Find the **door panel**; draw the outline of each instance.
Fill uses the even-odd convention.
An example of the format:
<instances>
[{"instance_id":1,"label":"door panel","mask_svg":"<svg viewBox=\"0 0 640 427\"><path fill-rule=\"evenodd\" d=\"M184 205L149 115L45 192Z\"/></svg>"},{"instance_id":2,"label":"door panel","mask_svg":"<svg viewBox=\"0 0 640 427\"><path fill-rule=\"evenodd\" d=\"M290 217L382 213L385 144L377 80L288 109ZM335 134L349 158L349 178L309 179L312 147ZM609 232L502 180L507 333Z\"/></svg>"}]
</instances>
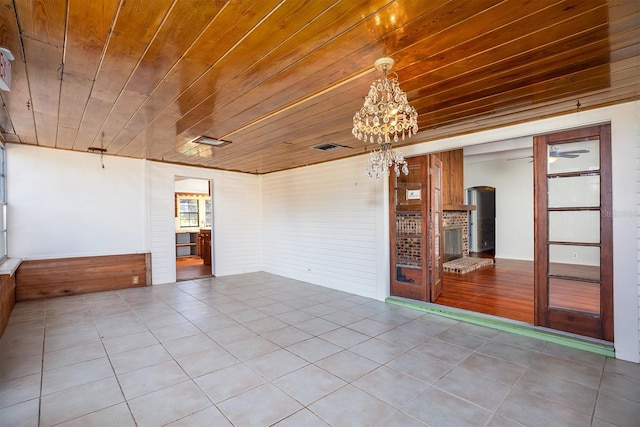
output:
<instances>
[{"instance_id":1,"label":"door panel","mask_svg":"<svg viewBox=\"0 0 640 427\"><path fill-rule=\"evenodd\" d=\"M427 223L424 213L423 206L427 199L426 174L428 169L425 156L406 159L410 174L396 177L394 173L390 174L390 215L391 247L390 253L391 263L391 280L390 291L391 295L424 301L427 301L428 292L427 285L427 258L425 254Z\"/></svg>"},{"instance_id":2,"label":"door panel","mask_svg":"<svg viewBox=\"0 0 640 427\"><path fill-rule=\"evenodd\" d=\"M429 236L430 243L429 252L429 273L430 301L435 302L442 292L442 274L443 256L442 252L443 244L442 221L442 162L434 155L429 155L429 161L430 165L429 178L430 204L428 210L430 219Z\"/></svg>"},{"instance_id":3,"label":"door panel","mask_svg":"<svg viewBox=\"0 0 640 427\"><path fill-rule=\"evenodd\" d=\"M593 127L534 137L535 191L535 229L536 267L534 276L535 288L535 324L613 342L612 267L612 252L610 125L602 125Z\"/></svg>"}]
</instances>

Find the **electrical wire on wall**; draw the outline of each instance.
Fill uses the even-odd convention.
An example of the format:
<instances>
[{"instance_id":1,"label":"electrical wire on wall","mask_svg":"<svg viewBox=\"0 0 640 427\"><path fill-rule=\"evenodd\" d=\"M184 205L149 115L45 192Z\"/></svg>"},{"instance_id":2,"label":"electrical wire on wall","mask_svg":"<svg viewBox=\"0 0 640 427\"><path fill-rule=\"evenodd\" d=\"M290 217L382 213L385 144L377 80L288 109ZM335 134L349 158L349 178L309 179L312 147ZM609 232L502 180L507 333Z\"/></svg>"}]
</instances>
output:
<instances>
[{"instance_id":1,"label":"electrical wire on wall","mask_svg":"<svg viewBox=\"0 0 640 427\"><path fill-rule=\"evenodd\" d=\"M100 153L100 160L101 166L104 170L105 167L104 162L104 155L107 151L107 149L103 147L104 132L103 130L101 137L101 146L99 147L89 147L88 150L89 152Z\"/></svg>"}]
</instances>

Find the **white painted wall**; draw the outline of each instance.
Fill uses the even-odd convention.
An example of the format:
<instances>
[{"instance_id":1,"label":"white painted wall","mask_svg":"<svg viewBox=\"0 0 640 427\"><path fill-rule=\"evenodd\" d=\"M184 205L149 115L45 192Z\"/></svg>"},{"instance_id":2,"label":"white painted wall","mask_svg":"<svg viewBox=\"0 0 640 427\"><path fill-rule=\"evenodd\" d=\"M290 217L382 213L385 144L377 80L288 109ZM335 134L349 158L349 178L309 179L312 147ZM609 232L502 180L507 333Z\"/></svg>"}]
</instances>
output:
<instances>
[{"instance_id":1,"label":"white painted wall","mask_svg":"<svg viewBox=\"0 0 640 427\"><path fill-rule=\"evenodd\" d=\"M175 192L183 193L200 194L208 194L209 189L207 180L188 178L177 177L175 181Z\"/></svg>"},{"instance_id":2,"label":"white painted wall","mask_svg":"<svg viewBox=\"0 0 640 427\"><path fill-rule=\"evenodd\" d=\"M526 159L514 161L503 159L485 161L465 164L464 169L464 188L480 186L490 186L495 188L496 216L495 228L496 232L495 251L495 257L522 260L533 260L534 247L533 232L533 166Z\"/></svg>"},{"instance_id":3,"label":"white painted wall","mask_svg":"<svg viewBox=\"0 0 640 427\"><path fill-rule=\"evenodd\" d=\"M26 145L7 144L8 249L9 257L28 259L53 258L146 252L147 246L145 239L146 221L145 177L143 161L109 156L104 157L104 170L101 166L99 155L43 148Z\"/></svg>"},{"instance_id":4,"label":"white painted wall","mask_svg":"<svg viewBox=\"0 0 640 427\"><path fill-rule=\"evenodd\" d=\"M262 180L263 230L263 269L268 272L361 295L382 299L388 295L388 259L384 236L389 230L383 226L383 189L382 181L372 180L364 175L365 161L362 157L358 157L265 175Z\"/></svg>"},{"instance_id":5,"label":"white painted wall","mask_svg":"<svg viewBox=\"0 0 640 427\"><path fill-rule=\"evenodd\" d=\"M148 202L148 225L150 237L150 250L152 254L152 275L154 284L175 282L175 269L174 181L176 176L209 180L213 181L212 201L213 207L212 248L213 258L212 267L214 275L219 276L261 271L260 257L261 241L260 176L154 162L147 162Z\"/></svg>"}]
</instances>

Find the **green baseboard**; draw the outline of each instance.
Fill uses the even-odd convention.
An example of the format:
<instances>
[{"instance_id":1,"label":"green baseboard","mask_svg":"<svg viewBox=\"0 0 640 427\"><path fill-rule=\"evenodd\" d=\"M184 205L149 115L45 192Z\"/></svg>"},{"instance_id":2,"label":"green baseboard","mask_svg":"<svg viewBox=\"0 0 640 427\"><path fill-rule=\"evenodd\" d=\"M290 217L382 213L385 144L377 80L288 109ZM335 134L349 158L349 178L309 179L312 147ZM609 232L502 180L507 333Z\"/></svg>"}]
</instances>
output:
<instances>
[{"instance_id":1,"label":"green baseboard","mask_svg":"<svg viewBox=\"0 0 640 427\"><path fill-rule=\"evenodd\" d=\"M587 351L610 357L615 357L614 345L606 343L557 332L516 321L503 320L499 318L433 304L429 304L397 297L388 297L385 301L388 303L413 309L461 321L504 331L569 347Z\"/></svg>"}]
</instances>

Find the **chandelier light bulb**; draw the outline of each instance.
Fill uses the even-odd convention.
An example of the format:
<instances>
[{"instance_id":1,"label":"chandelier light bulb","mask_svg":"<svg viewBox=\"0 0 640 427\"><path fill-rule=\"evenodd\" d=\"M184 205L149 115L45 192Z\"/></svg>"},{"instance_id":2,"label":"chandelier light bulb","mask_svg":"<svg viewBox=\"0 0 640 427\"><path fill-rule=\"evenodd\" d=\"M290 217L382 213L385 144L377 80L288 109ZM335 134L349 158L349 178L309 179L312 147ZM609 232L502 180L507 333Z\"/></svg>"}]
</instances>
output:
<instances>
[{"instance_id":1,"label":"chandelier light bulb","mask_svg":"<svg viewBox=\"0 0 640 427\"><path fill-rule=\"evenodd\" d=\"M394 61L390 58L380 58L375 63L375 68L383 73L383 77L373 81L361 109L354 114L352 134L358 139L366 143L378 143L382 148L378 151L372 151L366 171L367 176L379 178L382 173L389 174L392 168L398 177L401 170L406 176L408 169L403 156L391 148L391 143L399 141L400 137L404 140L405 136L410 137L418 132L417 117L417 111L408 102L406 94L400 89L396 75L389 77L387 73L393 65Z\"/></svg>"}]
</instances>

